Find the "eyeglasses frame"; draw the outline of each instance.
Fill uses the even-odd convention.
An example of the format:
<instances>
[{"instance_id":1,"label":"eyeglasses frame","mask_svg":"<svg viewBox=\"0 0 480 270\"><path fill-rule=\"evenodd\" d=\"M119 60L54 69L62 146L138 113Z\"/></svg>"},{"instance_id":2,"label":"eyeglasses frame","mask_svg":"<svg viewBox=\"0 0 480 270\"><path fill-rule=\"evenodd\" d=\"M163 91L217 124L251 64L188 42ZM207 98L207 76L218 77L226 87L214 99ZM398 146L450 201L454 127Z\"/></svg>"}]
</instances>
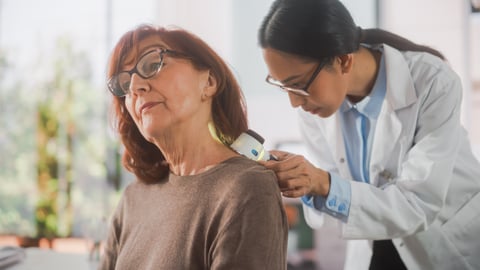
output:
<instances>
[{"instance_id":1,"label":"eyeglasses frame","mask_svg":"<svg viewBox=\"0 0 480 270\"><path fill-rule=\"evenodd\" d=\"M168 49L162 48L157 48L148 51L140 56L134 67L130 70L125 70L118 73L110 77L107 82L107 88L114 96L119 97L124 97L130 93L130 89L126 91L120 87L120 91L115 90L116 87L114 86L113 81L120 76L120 74L128 73L131 81L132 74L136 74L144 79L149 79L153 77L159 73L163 66L164 60L164 55L167 53L177 57L184 57L189 58L186 54L176 51ZM139 73L137 67L138 65L144 57L154 52L158 52L160 56L160 64L157 70L151 75L146 77ZM123 95L118 95L119 92L123 92Z\"/></svg>"},{"instance_id":2,"label":"eyeglasses frame","mask_svg":"<svg viewBox=\"0 0 480 270\"><path fill-rule=\"evenodd\" d=\"M308 89L313 82L316 78L318 74L321 70L328 62L328 59L323 59L325 60L320 61L316 68L315 69L312 75L304 87L300 88L295 88L286 86L282 84L278 81L274 79L269 75L265 78L266 82L272 85L279 87L282 91L287 92L291 92L297 95L305 96L309 96L310 95L308 91Z\"/></svg>"}]
</instances>

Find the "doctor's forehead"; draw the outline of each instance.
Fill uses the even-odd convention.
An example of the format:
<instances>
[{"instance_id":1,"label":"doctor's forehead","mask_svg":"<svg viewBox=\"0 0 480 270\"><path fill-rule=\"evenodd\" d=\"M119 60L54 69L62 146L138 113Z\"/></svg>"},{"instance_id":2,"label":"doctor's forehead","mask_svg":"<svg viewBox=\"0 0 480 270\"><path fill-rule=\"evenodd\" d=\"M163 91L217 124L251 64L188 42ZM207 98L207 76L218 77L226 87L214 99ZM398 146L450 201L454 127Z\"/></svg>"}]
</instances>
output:
<instances>
[{"instance_id":1,"label":"doctor's forehead","mask_svg":"<svg viewBox=\"0 0 480 270\"><path fill-rule=\"evenodd\" d=\"M292 64L304 64L313 62L317 61L315 59L306 57L304 56L293 54L285 52L272 48L264 48L262 51L264 59L267 61L273 62L281 64L289 63Z\"/></svg>"},{"instance_id":2,"label":"doctor's forehead","mask_svg":"<svg viewBox=\"0 0 480 270\"><path fill-rule=\"evenodd\" d=\"M267 48L262 51L264 59L268 69L270 76L277 80L282 81L288 77L295 76L300 76L304 74L305 68L304 64L308 64L314 62L314 60L310 59L300 56L283 52L275 49Z\"/></svg>"}]
</instances>

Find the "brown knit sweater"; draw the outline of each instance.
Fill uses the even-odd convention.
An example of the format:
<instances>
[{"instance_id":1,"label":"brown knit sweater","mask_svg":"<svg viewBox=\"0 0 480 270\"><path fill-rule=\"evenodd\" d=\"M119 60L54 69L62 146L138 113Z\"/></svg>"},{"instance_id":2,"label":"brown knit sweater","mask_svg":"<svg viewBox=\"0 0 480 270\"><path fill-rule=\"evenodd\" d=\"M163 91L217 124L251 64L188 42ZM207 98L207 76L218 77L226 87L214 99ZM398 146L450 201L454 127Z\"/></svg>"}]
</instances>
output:
<instances>
[{"instance_id":1,"label":"brown knit sweater","mask_svg":"<svg viewBox=\"0 0 480 270\"><path fill-rule=\"evenodd\" d=\"M138 181L131 184L126 188L112 219L104 255L99 269L125 269L186 270L207 269L214 270L257 269L280 270L286 269L287 223L275 174L253 161L242 157L234 157L203 173L192 176L176 176L171 174L161 183L147 185Z\"/></svg>"}]
</instances>

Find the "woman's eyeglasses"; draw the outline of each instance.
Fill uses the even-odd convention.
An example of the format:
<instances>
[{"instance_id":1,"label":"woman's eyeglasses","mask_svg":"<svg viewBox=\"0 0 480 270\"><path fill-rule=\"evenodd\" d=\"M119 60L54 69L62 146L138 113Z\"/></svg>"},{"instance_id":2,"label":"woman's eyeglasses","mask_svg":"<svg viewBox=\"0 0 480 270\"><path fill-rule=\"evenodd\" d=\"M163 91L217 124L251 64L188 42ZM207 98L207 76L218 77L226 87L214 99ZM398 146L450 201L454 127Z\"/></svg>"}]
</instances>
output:
<instances>
[{"instance_id":1,"label":"woman's eyeglasses","mask_svg":"<svg viewBox=\"0 0 480 270\"><path fill-rule=\"evenodd\" d=\"M131 78L134 73L138 74L141 78L146 79L152 78L155 75L160 71L163 65L164 57L165 54L169 54L173 56L182 57L187 57L185 54L171 50L165 49L156 49L148 52L141 56L138 61L134 68L128 71L123 71L113 76L108 80L107 85L109 90L114 96L121 97L125 96L130 93L130 88Z\"/></svg>"},{"instance_id":2,"label":"woman's eyeglasses","mask_svg":"<svg viewBox=\"0 0 480 270\"><path fill-rule=\"evenodd\" d=\"M305 96L309 96L308 89L309 87L313 82L318 74L321 70L328 62L327 60L323 60L318 64L314 71L312 75L304 87L292 87L284 85L283 83L275 79L269 75L267 75L266 80L266 82L270 84L278 87L282 90L286 92L291 92L297 95Z\"/></svg>"}]
</instances>

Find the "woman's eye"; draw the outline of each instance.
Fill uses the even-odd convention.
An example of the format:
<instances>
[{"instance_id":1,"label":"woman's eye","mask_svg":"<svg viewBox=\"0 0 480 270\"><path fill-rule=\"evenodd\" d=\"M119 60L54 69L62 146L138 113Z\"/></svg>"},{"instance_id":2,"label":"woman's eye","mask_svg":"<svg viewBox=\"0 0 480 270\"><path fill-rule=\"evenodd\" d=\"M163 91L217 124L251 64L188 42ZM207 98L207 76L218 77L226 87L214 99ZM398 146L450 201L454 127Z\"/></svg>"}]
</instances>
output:
<instances>
[{"instance_id":1,"label":"woman's eye","mask_svg":"<svg viewBox=\"0 0 480 270\"><path fill-rule=\"evenodd\" d=\"M152 70L156 70L156 69L160 68L161 64L160 62L156 62L158 63L153 63L150 65L150 69Z\"/></svg>"},{"instance_id":2,"label":"woman's eye","mask_svg":"<svg viewBox=\"0 0 480 270\"><path fill-rule=\"evenodd\" d=\"M161 64L160 62L154 62L152 63L147 64L149 65L144 66L143 71L144 69L144 73L148 74L154 72L155 72L160 68Z\"/></svg>"}]
</instances>

